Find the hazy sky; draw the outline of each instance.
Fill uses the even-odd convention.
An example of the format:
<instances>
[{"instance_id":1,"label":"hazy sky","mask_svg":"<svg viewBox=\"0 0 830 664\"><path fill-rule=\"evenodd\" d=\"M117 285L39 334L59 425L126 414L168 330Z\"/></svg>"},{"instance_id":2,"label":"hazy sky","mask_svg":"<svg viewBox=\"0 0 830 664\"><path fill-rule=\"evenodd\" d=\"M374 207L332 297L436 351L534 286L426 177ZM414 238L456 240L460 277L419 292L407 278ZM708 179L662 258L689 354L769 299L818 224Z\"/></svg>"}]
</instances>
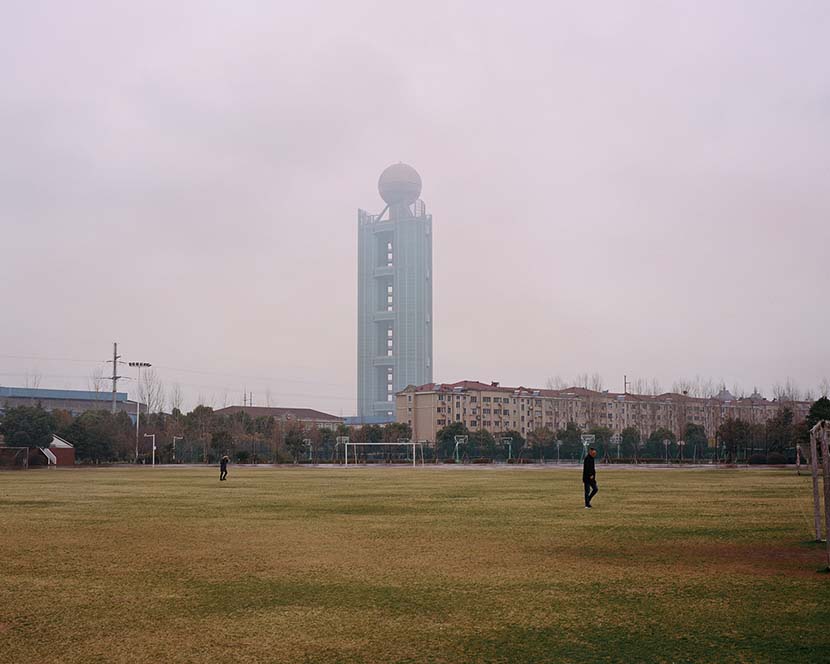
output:
<instances>
[{"instance_id":1,"label":"hazy sky","mask_svg":"<svg viewBox=\"0 0 830 664\"><path fill-rule=\"evenodd\" d=\"M0 313L0 385L22 385L26 374L41 374L41 386L87 388L87 377L118 341L125 360L152 361L166 383L180 382L191 406L199 396L216 406L240 402L245 387L259 404L305 406L353 415L356 395L356 209L381 210L376 178L389 163L405 161L420 171L427 210L433 214L435 282L435 380L446 382L466 378L540 387L549 376L599 372L612 390L622 390L622 376L657 378L667 389L675 378L698 375L765 391L786 378L811 387L830 374L830 253L830 2L731 2L242 2L46 2L5 0L0 8Z\"/></svg>"}]
</instances>

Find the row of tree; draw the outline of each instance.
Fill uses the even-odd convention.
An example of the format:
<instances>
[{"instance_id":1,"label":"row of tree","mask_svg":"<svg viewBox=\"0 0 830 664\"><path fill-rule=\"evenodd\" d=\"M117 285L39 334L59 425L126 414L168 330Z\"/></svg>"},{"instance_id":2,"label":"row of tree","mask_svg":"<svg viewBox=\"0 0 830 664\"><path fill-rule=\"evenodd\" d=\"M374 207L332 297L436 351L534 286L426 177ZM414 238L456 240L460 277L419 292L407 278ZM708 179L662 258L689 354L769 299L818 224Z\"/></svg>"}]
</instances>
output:
<instances>
[{"instance_id":1,"label":"row of tree","mask_svg":"<svg viewBox=\"0 0 830 664\"><path fill-rule=\"evenodd\" d=\"M48 447L54 433L73 443L79 461L96 462L131 461L146 462L151 457L151 441L155 441L157 462L214 462L226 453L239 462L287 462L291 461L332 462L344 458L338 437L348 437L352 443L396 443L411 439L411 429L407 424L369 425L358 428L317 428L296 420L276 420L270 417L253 418L244 412L224 416L205 406L198 406L186 414L175 408L171 414L154 413L142 418L140 432L127 414L92 409L76 417L65 411L46 412L40 406L9 408L0 422L0 430L7 445L23 447ZM582 434L592 434L601 456L633 458L700 458L716 456L725 460L777 454L792 459L796 445L808 441L810 427L823 418L830 420L830 400L824 396L813 404L805 422L795 422L790 408L782 408L775 417L764 424L753 424L737 419L726 420L717 431L717 446L711 447L703 426L688 422L683 433L681 447L674 432L661 428L646 434L630 426L622 431L617 446L611 429L599 425L582 430L574 422L556 431L546 428L536 429L525 437L516 430L493 434L485 430L469 431L461 422L452 423L438 432L435 446L425 450L426 459L461 457L495 459L580 459L583 449ZM359 459L393 460L408 452L399 446L354 447Z\"/></svg>"},{"instance_id":2,"label":"row of tree","mask_svg":"<svg viewBox=\"0 0 830 664\"><path fill-rule=\"evenodd\" d=\"M619 456L631 459L654 458L717 458L725 460L748 459L753 455L781 460L794 458L796 445L808 443L810 428L821 419L830 420L830 399L822 397L812 405L806 420L795 423L793 411L785 406L770 420L762 424L754 424L738 419L726 419L718 429L714 446L711 446L703 425L688 422L680 440L673 431L662 428L645 434L634 427L623 428L617 445L611 429L603 426L593 426L583 430L572 422L562 429L554 430L546 427L532 431L525 437L513 430L494 435L485 430L469 431L461 422L455 422L440 430L436 435L438 453L445 457L453 457L458 440L461 455L471 458L483 457L494 458L515 457L549 459L580 459L583 452L583 434L594 435L594 445L603 457Z\"/></svg>"},{"instance_id":3,"label":"row of tree","mask_svg":"<svg viewBox=\"0 0 830 664\"><path fill-rule=\"evenodd\" d=\"M162 463L186 462L190 463L215 462L226 453L238 462L284 462L297 461L330 462L345 454L336 442L339 436L349 437L353 442L396 442L412 437L409 425L395 423L384 427L369 425L354 430L342 425L334 429L312 426L296 420L276 420L270 417L253 417L243 412L227 415L217 414L211 407L199 406L185 414L175 408L171 414L153 413L142 418L140 431L125 412L114 413L104 410L90 410L76 417L65 411L46 411L39 406L9 408L0 421L0 433L9 447L48 447L54 433L75 445L76 459L86 462L149 462L152 455L152 443L156 443L156 461ZM367 454L365 449L359 452L365 458ZM389 456L391 451L379 450Z\"/></svg>"}]
</instances>

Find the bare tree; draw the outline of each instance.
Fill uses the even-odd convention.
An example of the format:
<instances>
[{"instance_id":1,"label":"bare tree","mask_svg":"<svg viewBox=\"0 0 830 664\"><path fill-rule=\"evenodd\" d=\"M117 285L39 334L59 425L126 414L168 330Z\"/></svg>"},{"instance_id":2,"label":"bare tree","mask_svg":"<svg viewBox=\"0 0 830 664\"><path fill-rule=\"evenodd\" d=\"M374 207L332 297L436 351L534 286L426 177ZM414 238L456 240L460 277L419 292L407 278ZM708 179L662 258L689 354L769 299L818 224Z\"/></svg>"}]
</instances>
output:
<instances>
[{"instance_id":1,"label":"bare tree","mask_svg":"<svg viewBox=\"0 0 830 664\"><path fill-rule=\"evenodd\" d=\"M95 367L90 373L87 380L88 384L88 389L96 393L100 393L103 389L104 383L103 369L100 367Z\"/></svg>"},{"instance_id":2,"label":"bare tree","mask_svg":"<svg viewBox=\"0 0 830 664\"><path fill-rule=\"evenodd\" d=\"M661 384L657 378L652 378L650 382L649 390L651 395L657 395L662 394L663 390Z\"/></svg>"},{"instance_id":3,"label":"bare tree","mask_svg":"<svg viewBox=\"0 0 830 664\"><path fill-rule=\"evenodd\" d=\"M703 379L698 375L691 379L682 377L676 380L672 384L671 392L682 394L685 392L688 396L699 398L709 398L717 394L718 390L711 379Z\"/></svg>"},{"instance_id":4,"label":"bare tree","mask_svg":"<svg viewBox=\"0 0 830 664\"><path fill-rule=\"evenodd\" d=\"M776 383L773 387L773 393L776 399L780 401L802 401L802 392L794 382L788 377L784 384Z\"/></svg>"},{"instance_id":5,"label":"bare tree","mask_svg":"<svg viewBox=\"0 0 830 664\"><path fill-rule=\"evenodd\" d=\"M37 389L40 385L42 380L42 374L36 369L30 372L28 370L24 376L24 387L29 388Z\"/></svg>"},{"instance_id":6,"label":"bare tree","mask_svg":"<svg viewBox=\"0 0 830 664\"><path fill-rule=\"evenodd\" d=\"M575 387L581 387L587 389L589 384L589 376L587 373L583 373L576 376L573 382Z\"/></svg>"},{"instance_id":7,"label":"bare tree","mask_svg":"<svg viewBox=\"0 0 830 664\"><path fill-rule=\"evenodd\" d=\"M557 390L565 389L567 386L564 380L558 375L547 378L546 385L546 389Z\"/></svg>"},{"instance_id":8,"label":"bare tree","mask_svg":"<svg viewBox=\"0 0 830 664\"><path fill-rule=\"evenodd\" d=\"M265 391L265 397L266 405L267 407L271 407L272 403L272 395L270 387L267 387Z\"/></svg>"},{"instance_id":9,"label":"bare tree","mask_svg":"<svg viewBox=\"0 0 830 664\"><path fill-rule=\"evenodd\" d=\"M150 368L143 372L141 381L139 385L139 397L146 405L148 412L160 412L164 406L165 397L163 385L155 369Z\"/></svg>"},{"instance_id":10,"label":"bare tree","mask_svg":"<svg viewBox=\"0 0 830 664\"><path fill-rule=\"evenodd\" d=\"M603 390L604 386L604 382L600 373L594 372L590 377L589 381L590 389L599 392Z\"/></svg>"},{"instance_id":11,"label":"bare tree","mask_svg":"<svg viewBox=\"0 0 830 664\"><path fill-rule=\"evenodd\" d=\"M745 398L746 394L745 390L736 382L732 385L731 393L737 398Z\"/></svg>"},{"instance_id":12,"label":"bare tree","mask_svg":"<svg viewBox=\"0 0 830 664\"><path fill-rule=\"evenodd\" d=\"M820 396L825 397L830 396L830 381L826 376L820 381L818 391Z\"/></svg>"},{"instance_id":13,"label":"bare tree","mask_svg":"<svg viewBox=\"0 0 830 664\"><path fill-rule=\"evenodd\" d=\"M690 396L695 396L695 382L688 379L681 378L673 382L671 390L673 393L682 394L686 394Z\"/></svg>"},{"instance_id":14,"label":"bare tree","mask_svg":"<svg viewBox=\"0 0 830 664\"><path fill-rule=\"evenodd\" d=\"M183 395L181 387L178 382L173 384L171 388L170 387L169 397L171 409L177 409L181 411L183 403Z\"/></svg>"},{"instance_id":15,"label":"bare tree","mask_svg":"<svg viewBox=\"0 0 830 664\"><path fill-rule=\"evenodd\" d=\"M648 390L649 386L647 381L641 378L636 378L632 383L634 394L645 395L649 394Z\"/></svg>"}]
</instances>

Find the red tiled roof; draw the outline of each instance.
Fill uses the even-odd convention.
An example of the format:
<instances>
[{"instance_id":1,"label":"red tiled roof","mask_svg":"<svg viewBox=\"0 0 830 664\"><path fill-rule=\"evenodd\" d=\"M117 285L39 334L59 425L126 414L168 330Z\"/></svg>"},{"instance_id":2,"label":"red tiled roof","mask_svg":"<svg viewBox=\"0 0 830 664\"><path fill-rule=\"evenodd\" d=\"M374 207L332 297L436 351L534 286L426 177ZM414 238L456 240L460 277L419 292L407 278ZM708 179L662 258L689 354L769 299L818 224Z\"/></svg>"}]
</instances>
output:
<instances>
[{"instance_id":1,"label":"red tiled roof","mask_svg":"<svg viewBox=\"0 0 830 664\"><path fill-rule=\"evenodd\" d=\"M684 394L668 392L658 395L648 395L627 393L601 392L582 387L571 387L560 389L547 389L503 386L468 380L464 380L451 383L431 383L419 386L408 386L407 390L418 392L452 392L457 389L466 390L480 390L504 392L512 394L518 392L523 396L559 397L610 398L637 401L659 402L664 401L688 401L697 402L720 401L715 397L694 397ZM760 402L775 403L764 399L759 400L758 396L752 395L756 398L748 397L741 398L734 401L756 403Z\"/></svg>"}]
</instances>

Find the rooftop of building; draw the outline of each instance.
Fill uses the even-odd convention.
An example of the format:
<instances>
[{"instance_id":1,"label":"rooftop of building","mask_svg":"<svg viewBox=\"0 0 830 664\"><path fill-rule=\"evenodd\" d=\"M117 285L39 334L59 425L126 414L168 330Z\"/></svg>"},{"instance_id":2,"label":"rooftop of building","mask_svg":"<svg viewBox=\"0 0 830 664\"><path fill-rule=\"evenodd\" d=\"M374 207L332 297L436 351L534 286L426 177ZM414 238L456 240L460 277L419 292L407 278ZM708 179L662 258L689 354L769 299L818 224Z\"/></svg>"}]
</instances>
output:
<instances>
[{"instance_id":1,"label":"rooftop of building","mask_svg":"<svg viewBox=\"0 0 830 664\"><path fill-rule=\"evenodd\" d=\"M379 425L383 425L391 423L395 421L395 417L390 415L377 415L361 416L348 416L344 418L344 423L348 426Z\"/></svg>"},{"instance_id":2,"label":"rooftop of building","mask_svg":"<svg viewBox=\"0 0 830 664\"><path fill-rule=\"evenodd\" d=\"M587 388L575 386L559 389L516 387L502 386L497 380L489 383L472 380L463 380L452 383L430 383L419 386L410 385L397 394L416 392L423 393L462 393L472 391L500 392L521 397L540 397L561 398L576 397L600 399L612 399L624 401L672 402L676 401L699 402L776 403L777 399L767 400L756 390L748 397L736 397L724 388L717 395L710 397L694 397L684 393L667 392L657 395L650 395L591 390Z\"/></svg>"},{"instance_id":3,"label":"rooftop of building","mask_svg":"<svg viewBox=\"0 0 830 664\"><path fill-rule=\"evenodd\" d=\"M235 405L217 409L216 414L230 415L243 412L254 418L261 417L272 417L280 419L292 419L308 421L342 422L344 418L308 408L267 407L259 406L241 406Z\"/></svg>"},{"instance_id":4,"label":"rooftop of building","mask_svg":"<svg viewBox=\"0 0 830 664\"><path fill-rule=\"evenodd\" d=\"M38 400L72 400L95 401L112 401L112 392L84 390L76 390L41 388L7 387L0 387L0 399L7 398L26 398ZM116 401L128 401L128 396L126 392L116 392Z\"/></svg>"}]
</instances>

